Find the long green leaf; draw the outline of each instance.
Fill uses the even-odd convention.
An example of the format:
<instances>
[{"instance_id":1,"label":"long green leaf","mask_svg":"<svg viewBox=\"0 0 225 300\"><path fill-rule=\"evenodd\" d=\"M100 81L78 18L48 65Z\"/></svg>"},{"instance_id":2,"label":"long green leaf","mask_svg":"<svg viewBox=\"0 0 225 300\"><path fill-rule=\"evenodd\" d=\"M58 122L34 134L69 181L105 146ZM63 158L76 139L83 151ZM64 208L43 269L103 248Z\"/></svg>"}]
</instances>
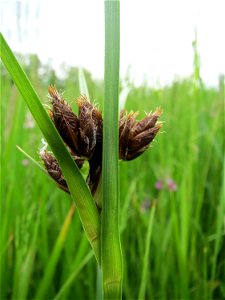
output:
<instances>
[{"instance_id":1,"label":"long green leaf","mask_svg":"<svg viewBox=\"0 0 225 300\"><path fill-rule=\"evenodd\" d=\"M154 203L150 211L150 212L148 224L147 235L146 233L145 251L144 255L142 271L142 275L139 293L138 299L145 299L145 294L147 285L148 269L148 265L150 250L150 246L151 238L152 234L153 224L155 213L156 208Z\"/></svg>"},{"instance_id":2,"label":"long green leaf","mask_svg":"<svg viewBox=\"0 0 225 300\"><path fill-rule=\"evenodd\" d=\"M33 267L35 261L35 257L37 249L37 246L36 246L38 234L40 224L41 206L38 211L37 218L35 222L35 224L31 244L27 253L25 260L23 261L21 273L23 274L23 276L19 276L18 281L18 288L16 296L17 299L27 299L27 296L29 289Z\"/></svg>"},{"instance_id":3,"label":"long green leaf","mask_svg":"<svg viewBox=\"0 0 225 300\"><path fill-rule=\"evenodd\" d=\"M119 89L119 68L120 46L120 5L119 1L105 1L105 69L104 114L103 143L103 198L102 221L102 257L103 281L104 299L121 299L122 295L122 256L119 232L119 187L118 164L118 109L119 103L118 99Z\"/></svg>"},{"instance_id":4,"label":"long green leaf","mask_svg":"<svg viewBox=\"0 0 225 300\"><path fill-rule=\"evenodd\" d=\"M100 218L96 207L90 192L86 184L75 163L54 126L42 104L39 98L21 67L15 57L5 40L2 34L0 36L1 48L0 55L4 65L10 74L20 92L27 104L32 114L59 163L69 187L71 195L75 202L84 229L87 235L89 241L93 248L97 260L100 262Z\"/></svg>"},{"instance_id":5,"label":"long green leaf","mask_svg":"<svg viewBox=\"0 0 225 300\"><path fill-rule=\"evenodd\" d=\"M57 300L62 299L62 297L65 292L71 285L74 281L76 277L85 265L90 261L93 256L93 251L92 251L88 253L76 268L70 275L65 282L61 287L60 289L55 296L53 300Z\"/></svg>"},{"instance_id":6,"label":"long green leaf","mask_svg":"<svg viewBox=\"0 0 225 300\"><path fill-rule=\"evenodd\" d=\"M32 157L27 153L20 147L18 145L16 146L20 152L24 155L35 165L45 174L52 180L55 182L53 178L48 175L48 173L41 164Z\"/></svg>"},{"instance_id":7,"label":"long green leaf","mask_svg":"<svg viewBox=\"0 0 225 300\"><path fill-rule=\"evenodd\" d=\"M44 272L41 282L39 286L36 294L35 299L44 299L48 290L48 288L52 279L54 275L56 266L58 261L65 242L68 232L70 228L72 219L75 210L74 203L70 208L63 225L61 229L55 244L47 265Z\"/></svg>"}]
</instances>

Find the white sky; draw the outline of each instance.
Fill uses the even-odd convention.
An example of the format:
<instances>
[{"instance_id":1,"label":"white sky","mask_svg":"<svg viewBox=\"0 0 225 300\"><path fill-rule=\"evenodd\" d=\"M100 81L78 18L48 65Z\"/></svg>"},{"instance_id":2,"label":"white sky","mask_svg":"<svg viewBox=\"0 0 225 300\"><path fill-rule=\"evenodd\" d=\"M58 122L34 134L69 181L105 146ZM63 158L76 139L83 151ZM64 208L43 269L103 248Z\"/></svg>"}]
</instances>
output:
<instances>
[{"instance_id":1,"label":"white sky","mask_svg":"<svg viewBox=\"0 0 225 300\"><path fill-rule=\"evenodd\" d=\"M198 36L198 49L200 54L201 68L201 74L204 81L209 84L217 85L218 75L225 72L225 0L121 0L121 76L124 77L129 66L131 66L131 74L136 84L141 83L145 77L151 84L159 83L164 84L172 81L175 76L185 77L191 74L193 69L193 53L192 42L194 38L196 27ZM82 66L90 70L95 78L103 78L104 70L104 0L23 0L17 1L13 0L3 1L1 7L1 19L3 32L11 47L16 51L37 53L44 62L50 59L54 67L58 69L60 64L64 62L69 65ZM20 21L18 21L18 12L20 12Z\"/></svg>"}]
</instances>

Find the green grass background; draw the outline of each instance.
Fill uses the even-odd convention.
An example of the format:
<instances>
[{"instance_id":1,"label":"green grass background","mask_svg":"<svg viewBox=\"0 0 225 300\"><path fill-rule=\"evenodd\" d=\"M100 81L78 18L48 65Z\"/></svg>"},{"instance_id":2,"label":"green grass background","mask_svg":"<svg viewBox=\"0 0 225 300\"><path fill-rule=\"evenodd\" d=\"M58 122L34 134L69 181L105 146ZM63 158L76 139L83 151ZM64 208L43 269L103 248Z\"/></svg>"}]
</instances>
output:
<instances>
[{"instance_id":1,"label":"green grass background","mask_svg":"<svg viewBox=\"0 0 225 300\"><path fill-rule=\"evenodd\" d=\"M161 118L164 123L162 130L148 151L142 156L131 162L120 162L120 194L121 200L120 221L124 268L123 299L225 299L225 264L224 217L225 213L224 168L224 77L218 78L218 88L206 87L200 78L196 52L193 75L185 79L175 80L170 86L151 88L144 84L139 87L135 87L128 76L121 84L121 92L125 84L130 89L125 106L128 110L140 110L140 117L159 106L164 112ZM57 188L55 184L17 149L17 144L38 161L42 136L20 95L3 66L1 65L1 230L0 241L1 265L1 299L99 299L99 275L94 257L82 230L78 215L69 196ZM76 111L75 99L79 96L79 77L77 68L64 68L65 80L59 79L49 65L42 65L35 55L19 57L32 84L45 103L47 103L47 86L53 83L64 92L64 96ZM85 76L91 99L103 106L103 82L94 80L89 72L85 70ZM166 186L161 190L157 190L155 185L158 180L166 181L169 177L177 183L177 191L170 191Z\"/></svg>"}]
</instances>

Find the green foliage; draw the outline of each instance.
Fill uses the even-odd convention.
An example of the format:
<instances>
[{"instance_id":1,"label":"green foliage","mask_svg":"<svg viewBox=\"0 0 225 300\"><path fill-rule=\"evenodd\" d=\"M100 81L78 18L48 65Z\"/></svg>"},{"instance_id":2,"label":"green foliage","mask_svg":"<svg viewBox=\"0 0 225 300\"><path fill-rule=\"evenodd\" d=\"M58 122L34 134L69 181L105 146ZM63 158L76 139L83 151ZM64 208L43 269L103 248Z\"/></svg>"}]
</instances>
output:
<instances>
[{"instance_id":1,"label":"green foliage","mask_svg":"<svg viewBox=\"0 0 225 300\"><path fill-rule=\"evenodd\" d=\"M126 109L139 110L141 115L160 106L164 112L162 119L164 123L162 131L148 151L144 155L129 163L125 162L120 163L121 232L124 261L123 299L136 299L145 293L144 299L225 299L224 270L224 239L223 220L225 211L224 196L224 130L223 113L224 81L220 80L220 88L212 88L196 84L192 78L175 82L169 86L155 89L146 86L136 87L131 85L126 104ZM84 234L76 211L71 219L62 243L60 243L64 225L72 204L71 199L64 193L23 155L16 147L17 144L39 162L38 149L40 148L42 135L33 121L24 102L5 69L1 66L1 113L2 134L1 171L2 175L1 194L0 242L1 246L1 299L34 299L35 295L44 294L43 299L95 299L97 275L96 263ZM65 80L52 79L53 72L50 67L35 63L35 60L24 59L26 69L32 82L45 103L48 84L58 83L70 101L79 96L79 79L77 69L65 70L68 75ZM103 93L103 83L95 81L89 76L85 76L91 97L102 103ZM177 183L177 191L170 190L166 181L170 178ZM155 185L158 180L162 180L164 187L160 190L155 189ZM42 68L47 70L44 77L39 75ZM43 289L43 279L46 283Z\"/></svg>"}]
</instances>

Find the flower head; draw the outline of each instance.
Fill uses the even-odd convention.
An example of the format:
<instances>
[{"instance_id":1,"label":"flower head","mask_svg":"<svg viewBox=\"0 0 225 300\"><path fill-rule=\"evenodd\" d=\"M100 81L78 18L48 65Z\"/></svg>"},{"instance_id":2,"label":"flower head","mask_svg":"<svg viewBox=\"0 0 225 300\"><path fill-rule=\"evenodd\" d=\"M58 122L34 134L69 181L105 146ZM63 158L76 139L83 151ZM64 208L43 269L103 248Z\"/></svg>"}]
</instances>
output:
<instances>
[{"instance_id":1,"label":"flower head","mask_svg":"<svg viewBox=\"0 0 225 300\"><path fill-rule=\"evenodd\" d=\"M177 191L177 185L175 181L174 181L170 178L169 177L166 181L167 187L168 190L173 191Z\"/></svg>"},{"instance_id":2,"label":"flower head","mask_svg":"<svg viewBox=\"0 0 225 300\"><path fill-rule=\"evenodd\" d=\"M51 100L52 105L52 109L50 112L50 116L55 126L65 143L69 146L72 151L78 155L79 155L78 137L79 121L77 117L73 112L70 106L63 100L55 87L51 86L48 89Z\"/></svg>"},{"instance_id":3,"label":"flower head","mask_svg":"<svg viewBox=\"0 0 225 300\"><path fill-rule=\"evenodd\" d=\"M163 181L162 180L158 180L155 184L155 188L158 190L162 190L163 188Z\"/></svg>"},{"instance_id":4,"label":"flower head","mask_svg":"<svg viewBox=\"0 0 225 300\"><path fill-rule=\"evenodd\" d=\"M128 112L122 111L120 115L119 132L119 144L120 148L119 149L120 159L126 160L130 160L134 159L139 156L148 148L150 144L153 140L160 129L162 125L161 123L157 123L158 119L162 113L161 109L157 109L154 113L150 113L143 119L139 121L135 121L138 113Z\"/></svg>"},{"instance_id":5,"label":"flower head","mask_svg":"<svg viewBox=\"0 0 225 300\"><path fill-rule=\"evenodd\" d=\"M90 102L86 96L81 96L77 99L78 111L78 115L75 114L70 106L62 97L54 86L50 86L48 89L51 101L52 107L49 114L57 130L62 138L75 161L79 169L87 159L89 165L89 172L86 181L91 191L92 195L94 195L98 187L99 182L102 170L102 150L103 128L103 121L102 114L96 106ZM158 119L162 113L160 109L156 109L154 113L147 114L145 118L139 121L136 120L138 113L121 111L119 122L119 158L126 161L134 159L143 153L149 146L162 126ZM56 181L60 188L69 193L67 184L55 157L46 150L47 145L44 146L40 154L48 174Z\"/></svg>"},{"instance_id":6,"label":"flower head","mask_svg":"<svg viewBox=\"0 0 225 300\"><path fill-rule=\"evenodd\" d=\"M93 154L96 146L97 140L98 139L101 143L102 141L102 116L100 112L94 105L90 103L90 101L84 96L80 96L82 97L78 98L77 102L79 109L79 133L78 131L79 141L78 148L80 149L80 153L85 157L90 159Z\"/></svg>"},{"instance_id":7,"label":"flower head","mask_svg":"<svg viewBox=\"0 0 225 300\"><path fill-rule=\"evenodd\" d=\"M177 185L175 181L171 178L166 178L168 179L159 179L155 184L155 188L158 190L167 189L165 190L171 191L175 191L173 192L177 191Z\"/></svg>"}]
</instances>

